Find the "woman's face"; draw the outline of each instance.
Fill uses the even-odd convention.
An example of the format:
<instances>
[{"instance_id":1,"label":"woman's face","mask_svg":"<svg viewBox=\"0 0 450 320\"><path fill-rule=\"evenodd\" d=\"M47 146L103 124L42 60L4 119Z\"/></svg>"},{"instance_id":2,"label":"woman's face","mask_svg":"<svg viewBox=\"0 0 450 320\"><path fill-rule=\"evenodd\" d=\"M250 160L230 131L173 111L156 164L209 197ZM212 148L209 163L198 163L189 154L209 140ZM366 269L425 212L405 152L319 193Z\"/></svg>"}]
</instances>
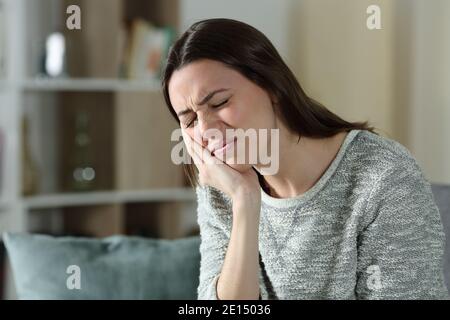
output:
<instances>
[{"instance_id":1,"label":"woman's face","mask_svg":"<svg viewBox=\"0 0 450 320\"><path fill-rule=\"evenodd\" d=\"M266 136L275 126L275 117L271 99L267 92L236 71L219 62L213 60L203 59L191 63L174 72L170 80L168 89L171 103L178 115L180 125L190 136L232 167L237 170L243 172L250 169L256 163L248 161L248 139L245 145L246 160L244 164L237 160L235 154L227 148L217 149L218 146L222 146L236 137L227 133L226 129L255 129L257 136L261 129L266 129ZM257 143L253 142L249 150L258 152ZM194 128L198 135L194 135ZM234 143L235 149L239 146ZM220 134L211 134L215 132Z\"/></svg>"}]
</instances>

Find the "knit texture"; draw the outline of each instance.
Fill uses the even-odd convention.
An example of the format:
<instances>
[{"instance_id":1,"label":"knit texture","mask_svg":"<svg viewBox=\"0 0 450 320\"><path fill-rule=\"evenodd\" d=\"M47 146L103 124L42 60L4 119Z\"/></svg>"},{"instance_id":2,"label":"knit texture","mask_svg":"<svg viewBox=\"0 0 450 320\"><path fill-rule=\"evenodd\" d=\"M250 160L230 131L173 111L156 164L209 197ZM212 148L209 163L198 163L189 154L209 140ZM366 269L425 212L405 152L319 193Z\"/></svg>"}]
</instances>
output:
<instances>
[{"instance_id":1,"label":"knit texture","mask_svg":"<svg viewBox=\"0 0 450 320\"><path fill-rule=\"evenodd\" d=\"M397 142L364 130L352 130L347 135L335 158L316 184L306 192L293 198L284 199L271 197L261 189L262 199L259 229L260 277L260 298L265 299L449 299L443 276L443 258L445 238L439 212L434 200L430 185L416 161L407 149ZM200 279L198 290L198 299L217 299L216 285L224 260L231 232L232 217L231 200L222 192L213 186L196 187L198 206L198 220L201 238L200 252L201 256Z\"/></svg>"}]
</instances>

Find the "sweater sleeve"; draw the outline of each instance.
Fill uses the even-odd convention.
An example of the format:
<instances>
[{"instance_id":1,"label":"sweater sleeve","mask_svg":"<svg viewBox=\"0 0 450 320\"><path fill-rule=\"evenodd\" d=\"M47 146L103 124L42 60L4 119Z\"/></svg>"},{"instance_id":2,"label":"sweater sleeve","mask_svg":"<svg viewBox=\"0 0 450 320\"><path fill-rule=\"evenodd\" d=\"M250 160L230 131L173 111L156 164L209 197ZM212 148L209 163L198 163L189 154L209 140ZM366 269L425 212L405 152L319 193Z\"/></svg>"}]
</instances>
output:
<instances>
[{"instance_id":1,"label":"sweater sleeve","mask_svg":"<svg viewBox=\"0 0 450 320\"><path fill-rule=\"evenodd\" d=\"M443 275L443 259L445 239L439 211L434 201L430 185L425 178L418 165L414 164L403 167L399 165L386 171L375 185L369 197L366 213L373 218L358 235L358 251L356 285L355 291L357 299L449 299Z\"/></svg>"},{"instance_id":2,"label":"sweater sleeve","mask_svg":"<svg viewBox=\"0 0 450 320\"><path fill-rule=\"evenodd\" d=\"M197 220L199 225L201 241L200 248L200 257L201 255L199 285L197 291L199 300L218 300L217 293L217 283L225 257L229 242L231 231L232 214L231 207L231 202L215 189L207 186L203 187L198 186L196 190L198 206L197 209ZM259 271L260 287L260 299L266 298L267 294L263 281L261 267Z\"/></svg>"}]
</instances>

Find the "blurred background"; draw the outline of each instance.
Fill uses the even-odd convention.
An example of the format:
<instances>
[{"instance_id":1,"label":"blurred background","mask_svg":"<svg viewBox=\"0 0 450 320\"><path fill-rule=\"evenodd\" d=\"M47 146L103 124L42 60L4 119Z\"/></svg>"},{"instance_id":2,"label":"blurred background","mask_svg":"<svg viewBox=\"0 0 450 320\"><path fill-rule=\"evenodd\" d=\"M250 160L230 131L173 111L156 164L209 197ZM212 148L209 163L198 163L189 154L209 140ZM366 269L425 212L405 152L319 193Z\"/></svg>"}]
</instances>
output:
<instances>
[{"instance_id":1,"label":"blurred background","mask_svg":"<svg viewBox=\"0 0 450 320\"><path fill-rule=\"evenodd\" d=\"M169 134L179 125L169 116L160 91L160 74L169 45L191 24L203 18L228 17L247 22L265 33L277 48L308 94L347 120L368 120L384 135L405 145L417 159L431 183L450 184L450 1L446 0L239 0L219 1L189 0L0 0L0 232L15 231L93 237L103 237L116 234L172 239L198 234L195 194L186 181L181 167L171 163L170 154L173 144ZM366 11L371 4L380 7L381 29L369 30L366 23L370 15ZM7 270L1 270L0 289L7 297L12 289ZM68 10L71 5L77 5L81 12L81 29L76 28L75 11ZM0 265L4 265L5 253L0 249Z\"/></svg>"}]
</instances>

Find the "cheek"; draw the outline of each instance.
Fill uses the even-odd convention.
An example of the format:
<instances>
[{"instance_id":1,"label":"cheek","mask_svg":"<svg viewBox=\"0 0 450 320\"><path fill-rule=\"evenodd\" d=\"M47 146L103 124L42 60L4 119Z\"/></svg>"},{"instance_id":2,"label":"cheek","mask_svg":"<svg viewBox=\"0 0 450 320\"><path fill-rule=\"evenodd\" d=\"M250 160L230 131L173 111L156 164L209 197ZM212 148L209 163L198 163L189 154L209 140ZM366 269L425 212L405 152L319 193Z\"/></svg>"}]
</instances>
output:
<instances>
[{"instance_id":1,"label":"cheek","mask_svg":"<svg viewBox=\"0 0 450 320\"><path fill-rule=\"evenodd\" d=\"M236 104L233 104L226 108L225 108L219 113L221 120L233 127L241 127L245 125L246 119L244 110L245 109L240 106Z\"/></svg>"},{"instance_id":2,"label":"cheek","mask_svg":"<svg viewBox=\"0 0 450 320\"><path fill-rule=\"evenodd\" d=\"M233 127L245 129L254 128L256 129L261 128L267 128L272 127L273 113L272 106L269 101L263 100L249 100L236 103L229 107L224 109L220 115L222 121Z\"/></svg>"}]
</instances>

